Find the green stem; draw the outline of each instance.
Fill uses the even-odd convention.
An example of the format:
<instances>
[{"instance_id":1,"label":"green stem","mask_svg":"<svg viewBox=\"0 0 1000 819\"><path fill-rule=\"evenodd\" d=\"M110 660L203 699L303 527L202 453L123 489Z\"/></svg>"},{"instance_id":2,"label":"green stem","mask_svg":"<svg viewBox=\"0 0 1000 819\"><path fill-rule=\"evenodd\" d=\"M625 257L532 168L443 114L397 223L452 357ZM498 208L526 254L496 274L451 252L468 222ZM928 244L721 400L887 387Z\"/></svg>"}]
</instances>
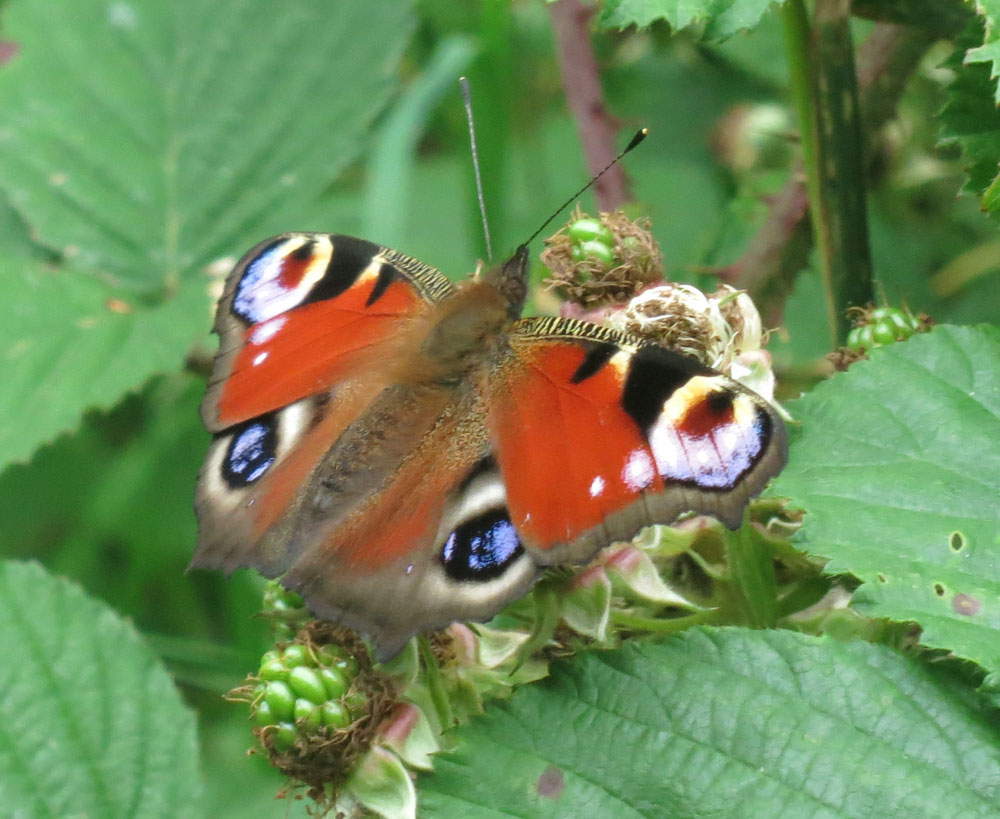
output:
<instances>
[{"instance_id":1,"label":"green stem","mask_svg":"<svg viewBox=\"0 0 1000 819\"><path fill-rule=\"evenodd\" d=\"M835 335L836 319L828 285L830 278L827 265L828 257L822 249L829 246L829 238L826 224L822 216L820 205L822 198L817 142L817 131L813 113L814 66L810 55L811 41L811 30L804 0L788 0L781 8L781 13L786 54L790 77L792 97L798 124L814 240L819 252L820 264L826 292L827 320L831 333Z\"/></svg>"},{"instance_id":2,"label":"green stem","mask_svg":"<svg viewBox=\"0 0 1000 819\"><path fill-rule=\"evenodd\" d=\"M817 163L816 154L816 135L812 114L813 67L810 56L810 26L804 0L787 0L781 8L781 14L787 62L790 75L792 98L799 126L801 150L806 171L806 181L810 202L819 202L818 176L814 171ZM817 225L814 214L814 230L818 233L822 228L822 224Z\"/></svg>"},{"instance_id":3,"label":"green stem","mask_svg":"<svg viewBox=\"0 0 1000 819\"><path fill-rule=\"evenodd\" d=\"M769 628L774 626L777 620L777 588L771 551L746 519L743 526L735 532L729 533L726 539L727 553L731 582L746 624L755 628Z\"/></svg>"},{"instance_id":4,"label":"green stem","mask_svg":"<svg viewBox=\"0 0 1000 819\"><path fill-rule=\"evenodd\" d=\"M522 645L519 651L520 659L515 670L526 660L546 646L552 638L561 616L559 597L556 592L556 587L565 581L558 578L545 578L537 583L532 594L535 606L532 630L528 640Z\"/></svg>"},{"instance_id":5,"label":"green stem","mask_svg":"<svg viewBox=\"0 0 1000 819\"><path fill-rule=\"evenodd\" d=\"M850 34L848 0L816 0L815 24L811 28L803 0L788 0L782 8L785 45L791 79L793 99L799 123L812 226L826 298L827 318L833 347L843 342L851 325L845 312L850 305L862 305L872 300L873 292L865 197L866 179L853 51Z\"/></svg>"},{"instance_id":6,"label":"green stem","mask_svg":"<svg viewBox=\"0 0 1000 819\"><path fill-rule=\"evenodd\" d=\"M435 655L426 636L420 634L417 639L419 651L423 663L427 688L443 729L447 729L455 724L454 718L442 675Z\"/></svg>"},{"instance_id":7,"label":"green stem","mask_svg":"<svg viewBox=\"0 0 1000 819\"><path fill-rule=\"evenodd\" d=\"M823 215L828 224L831 244L829 261L830 277L828 288L832 296L832 307L836 320L836 343L843 344L852 325L846 311L853 306L862 306L874 300L871 254L869 241L866 198L867 174L853 42L850 27L850 0L816 0L814 28L817 84L814 94L814 116L817 124L820 184L823 194Z\"/></svg>"},{"instance_id":8,"label":"green stem","mask_svg":"<svg viewBox=\"0 0 1000 819\"><path fill-rule=\"evenodd\" d=\"M505 249L513 246L510 230L509 209L504 206L506 201L506 173L512 113L517 102L515 77L518 57L514 44L514 16L508 0L485 0L475 6L479 12L479 54L467 70L471 87L483 192L494 252L502 255ZM467 210L472 236L484 237L478 204L472 204ZM466 163L470 204L476 202L471 156ZM479 241L481 255L486 258L485 239Z\"/></svg>"},{"instance_id":9,"label":"green stem","mask_svg":"<svg viewBox=\"0 0 1000 819\"><path fill-rule=\"evenodd\" d=\"M665 618L645 617L620 610L612 609L611 618L615 625L635 631L639 631L663 635L675 633L697 625L712 624L722 621L723 617L722 612L717 608L683 617L673 618Z\"/></svg>"}]
</instances>

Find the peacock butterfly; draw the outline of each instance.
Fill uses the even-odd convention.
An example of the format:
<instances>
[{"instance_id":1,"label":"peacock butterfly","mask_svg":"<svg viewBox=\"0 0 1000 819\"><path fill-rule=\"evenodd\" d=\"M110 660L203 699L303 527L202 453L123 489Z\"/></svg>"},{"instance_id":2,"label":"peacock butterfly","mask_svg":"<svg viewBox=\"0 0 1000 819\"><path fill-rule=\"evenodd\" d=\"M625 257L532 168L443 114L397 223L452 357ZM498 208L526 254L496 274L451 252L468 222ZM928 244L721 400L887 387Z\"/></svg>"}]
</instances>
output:
<instances>
[{"instance_id":1,"label":"peacock butterfly","mask_svg":"<svg viewBox=\"0 0 1000 819\"><path fill-rule=\"evenodd\" d=\"M508 262L456 286L427 264L360 238L293 232L263 241L246 254L228 277L214 325L221 342L200 414L214 438L199 478L196 503L200 532L193 567L252 567L301 594L315 615L353 627L373 638L381 658L393 655L411 635L461 619L484 620L529 589L543 566L585 562L611 541L627 539L649 523L669 523L685 510L709 514L736 528L747 502L786 462L786 433L781 419L766 401L740 384L686 356L606 327L569 319L522 317L529 253L523 244Z\"/></svg>"}]
</instances>

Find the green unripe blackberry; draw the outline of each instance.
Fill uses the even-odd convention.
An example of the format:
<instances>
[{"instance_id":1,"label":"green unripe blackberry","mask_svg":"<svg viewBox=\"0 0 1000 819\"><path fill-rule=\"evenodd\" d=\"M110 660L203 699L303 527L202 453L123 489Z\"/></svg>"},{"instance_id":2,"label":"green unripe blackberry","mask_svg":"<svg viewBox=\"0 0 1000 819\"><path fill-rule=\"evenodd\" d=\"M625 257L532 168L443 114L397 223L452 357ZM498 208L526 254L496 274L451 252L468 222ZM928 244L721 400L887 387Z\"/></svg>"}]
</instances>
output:
<instances>
[{"instance_id":1,"label":"green unripe blackberry","mask_svg":"<svg viewBox=\"0 0 1000 819\"><path fill-rule=\"evenodd\" d=\"M285 648L282 654L282 662L290 669L294 667L311 664L312 660L306 647L297 643L293 643Z\"/></svg>"},{"instance_id":2,"label":"green unripe blackberry","mask_svg":"<svg viewBox=\"0 0 1000 819\"><path fill-rule=\"evenodd\" d=\"M336 670L348 679L355 677L359 671L358 661L352 656L348 656L334 661L329 667Z\"/></svg>"},{"instance_id":3,"label":"green unripe blackberry","mask_svg":"<svg viewBox=\"0 0 1000 819\"><path fill-rule=\"evenodd\" d=\"M277 680L266 683L264 687L264 700L269 706L274 717L280 721L286 721L293 718L295 697L289 686L284 682Z\"/></svg>"},{"instance_id":4,"label":"green unripe blackberry","mask_svg":"<svg viewBox=\"0 0 1000 819\"><path fill-rule=\"evenodd\" d=\"M279 659L275 659L262 664L258 672L258 676L263 680L272 681L277 680L286 681L289 673L288 667Z\"/></svg>"},{"instance_id":5,"label":"green unripe blackberry","mask_svg":"<svg viewBox=\"0 0 1000 819\"><path fill-rule=\"evenodd\" d=\"M363 692L357 690L353 690L343 697L343 701L346 707L353 713L359 713L363 711L367 703L367 698Z\"/></svg>"},{"instance_id":6,"label":"green unripe blackberry","mask_svg":"<svg viewBox=\"0 0 1000 819\"><path fill-rule=\"evenodd\" d=\"M589 240L574 245L571 251L572 258L576 261L582 261L589 258L610 266L614 264L614 255L612 247L598 240Z\"/></svg>"},{"instance_id":7,"label":"green unripe blackberry","mask_svg":"<svg viewBox=\"0 0 1000 819\"><path fill-rule=\"evenodd\" d=\"M293 722L280 722L271 734L273 746L278 752L284 752L290 750L295 744L297 736L297 729Z\"/></svg>"},{"instance_id":8,"label":"green unripe blackberry","mask_svg":"<svg viewBox=\"0 0 1000 819\"><path fill-rule=\"evenodd\" d=\"M348 676L336 668L325 667L318 670L318 675L322 682L326 692L327 698L332 700L342 698L348 690L349 685Z\"/></svg>"},{"instance_id":9,"label":"green unripe blackberry","mask_svg":"<svg viewBox=\"0 0 1000 819\"><path fill-rule=\"evenodd\" d=\"M309 733L314 732L319 728L322 722L321 704L312 702L308 699L300 698L295 701L294 710L295 723Z\"/></svg>"},{"instance_id":10,"label":"green unripe blackberry","mask_svg":"<svg viewBox=\"0 0 1000 819\"><path fill-rule=\"evenodd\" d=\"M253 716L256 723L261 726L274 725L278 720L274 715L270 705L265 699L261 699L256 704Z\"/></svg>"},{"instance_id":11,"label":"green unripe blackberry","mask_svg":"<svg viewBox=\"0 0 1000 819\"><path fill-rule=\"evenodd\" d=\"M302 597L296 593L286 590L276 581L271 581L266 586L263 593L263 603L262 607L264 610L285 611L296 609L303 609L305 605Z\"/></svg>"},{"instance_id":12,"label":"green unripe blackberry","mask_svg":"<svg viewBox=\"0 0 1000 819\"><path fill-rule=\"evenodd\" d=\"M571 239L578 243L582 243L590 241L597 241L609 247L613 246L613 236L611 231L598 219L586 217L577 220L568 226L567 232Z\"/></svg>"},{"instance_id":13,"label":"green unripe blackberry","mask_svg":"<svg viewBox=\"0 0 1000 819\"><path fill-rule=\"evenodd\" d=\"M292 691L298 696L309 700L318 705L327 699L327 693L323 681L315 669L304 665L293 667L289 672L287 682Z\"/></svg>"},{"instance_id":14,"label":"green unripe blackberry","mask_svg":"<svg viewBox=\"0 0 1000 819\"><path fill-rule=\"evenodd\" d=\"M862 313L862 319L865 323L850 330L846 342L847 348L855 352L862 352L877 347L908 339L922 328L920 321L909 312L891 307L873 308L868 314Z\"/></svg>"},{"instance_id":15,"label":"green unripe blackberry","mask_svg":"<svg viewBox=\"0 0 1000 819\"><path fill-rule=\"evenodd\" d=\"M352 722L352 718L350 710L342 703L334 700L327 700L320 708L323 724L332 728L337 729L344 728Z\"/></svg>"}]
</instances>

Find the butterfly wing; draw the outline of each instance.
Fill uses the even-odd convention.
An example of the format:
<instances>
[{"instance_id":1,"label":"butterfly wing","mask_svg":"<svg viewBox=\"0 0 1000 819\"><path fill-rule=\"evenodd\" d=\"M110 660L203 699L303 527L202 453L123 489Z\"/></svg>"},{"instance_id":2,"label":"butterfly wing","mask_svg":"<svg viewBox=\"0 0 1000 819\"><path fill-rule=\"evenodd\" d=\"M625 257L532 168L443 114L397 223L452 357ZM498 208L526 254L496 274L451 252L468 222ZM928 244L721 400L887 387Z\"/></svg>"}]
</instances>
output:
<instances>
[{"instance_id":1,"label":"butterfly wing","mask_svg":"<svg viewBox=\"0 0 1000 819\"><path fill-rule=\"evenodd\" d=\"M290 233L257 246L237 266L226 285L216 322L221 347L201 414L215 437L200 478L196 505L201 531L193 565L225 568L251 566L301 592L314 613L354 627L374 638L382 657L391 656L411 634L462 619L486 619L529 588L542 564L586 561L602 546L653 522L669 522L686 509L709 513L737 526L745 503L785 462L785 429L770 405L745 388L689 359L595 325L552 319L524 319L504 333L510 305L487 281L456 291L438 272L400 254L350 237Z\"/></svg>"},{"instance_id":2,"label":"butterfly wing","mask_svg":"<svg viewBox=\"0 0 1000 819\"><path fill-rule=\"evenodd\" d=\"M396 376L384 365L413 344L433 306L455 290L440 272L397 252L348 236L297 233L282 235L258 244L241 259L227 280L214 323L221 343L202 409L204 424L215 435L199 479L196 497L200 538L192 566L231 569L249 565L271 575L284 571L293 557L287 550L295 517L315 469L334 444Z\"/></svg>"},{"instance_id":3,"label":"butterfly wing","mask_svg":"<svg viewBox=\"0 0 1000 819\"><path fill-rule=\"evenodd\" d=\"M203 421L210 432L218 432L329 389L337 383L390 359L391 351L405 345L404 326L455 291L450 282L436 269L395 251L354 237L292 232L259 243L240 260L228 278L218 306L214 329L220 337L220 345L202 409Z\"/></svg>"},{"instance_id":4,"label":"butterfly wing","mask_svg":"<svg viewBox=\"0 0 1000 819\"><path fill-rule=\"evenodd\" d=\"M525 547L541 564L584 561L608 542L631 538L642 526L670 522L686 510L713 515L735 529L740 523L745 505L786 462L787 444L783 422L766 400L732 380L690 358L603 327L570 320L543 318L517 321L509 337L509 345L497 363L488 388L489 428L506 489L509 513Z\"/></svg>"},{"instance_id":5,"label":"butterfly wing","mask_svg":"<svg viewBox=\"0 0 1000 819\"><path fill-rule=\"evenodd\" d=\"M443 627L458 619L487 620L508 602L524 594L537 577L537 564L522 548L507 514L503 482L491 457L481 396L469 383L452 390L399 385L384 396L396 424L383 425L375 406L367 415L380 430L377 450L408 450L380 487L340 514L340 494L349 491L353 428L335 445L319 469L302 508L290 544L295 558L281 582L302 594L314 614L355 628L373 638L381 658L393 655L413 633Z\"/></svg>"}]
</instances>

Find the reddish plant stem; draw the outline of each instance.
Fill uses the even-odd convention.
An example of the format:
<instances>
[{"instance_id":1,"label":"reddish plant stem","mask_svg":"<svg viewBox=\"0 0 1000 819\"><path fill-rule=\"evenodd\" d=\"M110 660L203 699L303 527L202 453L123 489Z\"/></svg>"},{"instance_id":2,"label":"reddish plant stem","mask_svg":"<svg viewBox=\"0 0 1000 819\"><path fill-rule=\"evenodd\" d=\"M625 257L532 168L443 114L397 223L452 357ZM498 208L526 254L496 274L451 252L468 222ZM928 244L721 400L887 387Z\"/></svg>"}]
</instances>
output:
<instances>
[{"instance_id":1,"label":"reddish plant stem","mask_svg":"<svg viewBox=\"0 0 1000 819\"><path fill-rule=\"evenodd\" d=\"M548 6L555 37L564 89L569 107L574 117L589 172L593 177L613 160L617 153L615 138L620 122L606 111L597 64L590 39L589 22L595 9L584 6L579 0L560 0ZM612 211L631 200L623 167L618 165L607 172L593 187L600 211Z\"/></svg>"}]
</instances>

